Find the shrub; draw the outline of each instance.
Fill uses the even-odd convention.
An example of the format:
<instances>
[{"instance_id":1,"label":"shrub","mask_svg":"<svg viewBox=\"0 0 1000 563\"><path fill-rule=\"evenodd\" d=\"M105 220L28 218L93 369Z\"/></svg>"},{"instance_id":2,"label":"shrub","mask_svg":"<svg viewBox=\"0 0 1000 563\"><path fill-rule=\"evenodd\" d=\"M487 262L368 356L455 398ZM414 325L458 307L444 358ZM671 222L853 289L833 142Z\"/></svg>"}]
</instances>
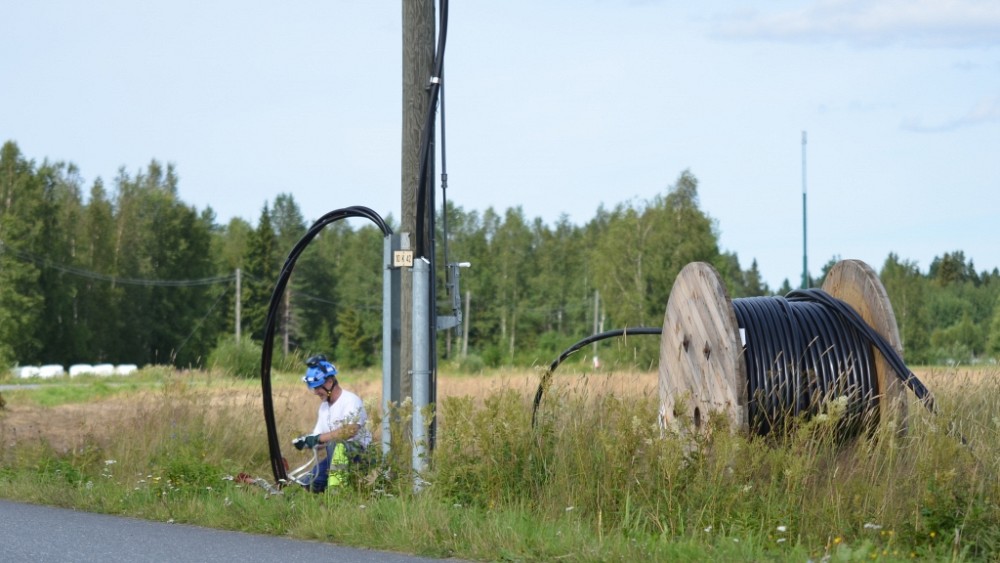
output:
<instances>
[{"instance_id":1,"label":"shrub","mask_svg":"<svg viewBox=\"0 0 1000 563\"><path fill-rule=\"evenodd\" d=\"M227 336L221 338L209 356L208 367L236 377L251 379L259 377L262 352L261 343L249 338L244 338L237 342ZM287 355L275 350L272 356L272 371L296 372L301 370L303 365L301 355L295 351Z\"/></svg>"}]
</instances>

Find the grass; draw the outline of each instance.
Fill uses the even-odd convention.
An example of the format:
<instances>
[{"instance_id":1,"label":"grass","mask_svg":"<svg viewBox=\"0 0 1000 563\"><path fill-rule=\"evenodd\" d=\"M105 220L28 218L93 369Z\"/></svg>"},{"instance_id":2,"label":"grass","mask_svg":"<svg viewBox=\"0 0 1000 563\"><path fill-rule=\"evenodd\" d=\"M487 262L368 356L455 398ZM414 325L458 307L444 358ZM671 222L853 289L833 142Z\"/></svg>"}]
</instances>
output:
<instances>
[{"instance_id":1,"label":"grass","mask_svg":"<svg viewBox=\"0 0 1000 563\"><path fill-rule=\"evenodd\" d=\"M867 438L838 439L836 416L793 422L781 437L743 437L726 432L722 420L709 420L713 432L689 437L663 436L655 423L659 404L647 373L558 379L544 401L536 430L531 428L531 395L523 389L538 377L510 374L474 376L482 392L440 393L438 440L424 490L414 494L406 446L381 461L372 475L357 475L351 487L321 496L289 488L281 496L267 496L262 488L240 484L228 478L242 471L271 478L256 383L209 373L147 374L125 389L97 380L88 383L103 412L116 405L108 424L79 432L74 441L60 444L42 434L14 433L11 420L29 410L52 416L61 409L81 407L32 397L55 393L48 388L7 394L8 412L0 412L0 497L108 513L407 552L426 556L505 561L708 560L848 561L865 560L995 560L1000 552L1000 458L998 451L1000 392L996 370L972 376L954 370L934 373L928 381L938 398L941 415L933 416L913 405L907 434L883 426ZM316 405L292 375L277 374L274 393L279 430L290 436L312 424ZM369 389L361 395L377 403L377 373L345 374L345 387ZM969 442L966 447L948 431L951 421ZM285 452L293 465L299 461L294 450ZM371 407L374 428L378 429L378 410ZM406 423L406 405L395 413Z\"/></svg>"}]
</instances>

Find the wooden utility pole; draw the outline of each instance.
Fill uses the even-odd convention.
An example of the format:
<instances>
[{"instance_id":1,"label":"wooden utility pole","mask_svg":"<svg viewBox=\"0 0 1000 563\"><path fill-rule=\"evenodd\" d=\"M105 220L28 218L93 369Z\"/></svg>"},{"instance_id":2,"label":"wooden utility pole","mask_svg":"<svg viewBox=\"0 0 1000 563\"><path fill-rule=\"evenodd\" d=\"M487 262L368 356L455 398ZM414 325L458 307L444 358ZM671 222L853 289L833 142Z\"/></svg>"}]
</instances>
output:
<instances>
[{"instance_id":1,"label":"wooden utility pole","mask_svg":"<svg viewBox=\"0 0 1000 563\"><path fill-rule=\"evenodd\" d=\"M235 304L235 338L238 345L241 339L241 269L237 268L235 272L236 285Z\"/></svg>"},{"instance_id":2,"label":"wooden utility pole","mask_svg":"<svg viewBox=\"0 0 1000 563\"><path fill-rule=\"evenodd\" d=\"M416 233L417 198L420 164L420 145L430 101L429 85L434 61L435 37L435 12L433 0L402 0L402 44L403 54L402 77L402 106L401 232L410 234L410 251L419 237L424 237L423 233ZM400 319L400 397L412 397L412 378L410 373L413 363L412 336L412 273L404 269L401 276Z\"/></svg>"},{"instance_id":3,"label":"wooden utility pole","mask_svg":"<svg viewBox=\"0 0 1000 563\"><path fill-rule=\"evenodd\" d=\"M471 292L466 290L465 301L465 306L463 318L464 322L462 344L462 350L461 354L462 358L467 357L469 330L469 326L471 314L470 302L471 300Z\"/></svg>"}]
</instances>

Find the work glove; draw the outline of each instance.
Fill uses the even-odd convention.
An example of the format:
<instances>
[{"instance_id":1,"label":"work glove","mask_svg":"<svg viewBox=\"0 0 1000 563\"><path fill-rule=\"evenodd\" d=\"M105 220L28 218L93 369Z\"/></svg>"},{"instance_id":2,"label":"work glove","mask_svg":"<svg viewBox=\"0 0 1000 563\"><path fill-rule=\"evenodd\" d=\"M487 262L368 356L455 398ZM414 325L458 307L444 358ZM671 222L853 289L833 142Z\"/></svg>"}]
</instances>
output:
<instances>
[{"instance_id":1,"label":"work glove","mask_svg":"<svg viewBox=\"0 0 1000 563\"><path fill-rule=\"evenodd\" d=\"M301 436L293 440L293 444L296 449L301 450L306 447L313 448L319 444L319 434L314 434L312 435L307 435Z\"/></svg>"}]
</instances>

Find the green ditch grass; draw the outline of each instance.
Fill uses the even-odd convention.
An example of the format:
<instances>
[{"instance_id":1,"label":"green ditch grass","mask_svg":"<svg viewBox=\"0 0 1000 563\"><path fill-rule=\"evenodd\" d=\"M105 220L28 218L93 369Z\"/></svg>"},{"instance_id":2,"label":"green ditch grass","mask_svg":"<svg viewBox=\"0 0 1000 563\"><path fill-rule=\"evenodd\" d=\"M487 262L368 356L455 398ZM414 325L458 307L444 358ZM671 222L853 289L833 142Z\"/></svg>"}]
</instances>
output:
<instances>
[{"instance_id":1,"label":"green ditch grass","mask_svg":"<svg viewBox=\"0 0 1000 563\"><path fill-rule=\"evenodd\" d=\"M731 434L722 419L709 420L710 433L694 435L663 434L655 422L659 408L655 393L621 396L594 382L551 387L533 430L530 397L502 390L483 397L446 397L439 406L438 440L420 491L414 493L409 448L405 444L374 462L372 472L352 475L351 485L320 496L289 487L277 497L231 478L243 471L270 479L259 403L252 400L219 405L199 385L221 386L250 398L259 390L226 377L205 377L155 386L155 394L119 417L122 430L112 438L91 437L69 450L7 433L0 414L0 497L113 514L405 552L427 556L496 561L737 560L804 561L996 560L1000 551L1000 439L1000 390L995 373L936 390L941 413L934 417L913 404L906 434L885 425L868 436L846 440L838 434L838 410L830 404L825 417L790 422L782 436L748 437ZM393 412L394 436L402 435L411 413L404 403ZM294 413L277 412L279 428L287 428ZM278 385L295 385L295 377L277 376ZM301 461L298 451L285 452L293 466ZM93 397L101 397L103 382L94 382ZM372 426L378 430L381 418L373 407ZM963 446L952 426L969 442Z\"/></svg>"}]
</instances>

